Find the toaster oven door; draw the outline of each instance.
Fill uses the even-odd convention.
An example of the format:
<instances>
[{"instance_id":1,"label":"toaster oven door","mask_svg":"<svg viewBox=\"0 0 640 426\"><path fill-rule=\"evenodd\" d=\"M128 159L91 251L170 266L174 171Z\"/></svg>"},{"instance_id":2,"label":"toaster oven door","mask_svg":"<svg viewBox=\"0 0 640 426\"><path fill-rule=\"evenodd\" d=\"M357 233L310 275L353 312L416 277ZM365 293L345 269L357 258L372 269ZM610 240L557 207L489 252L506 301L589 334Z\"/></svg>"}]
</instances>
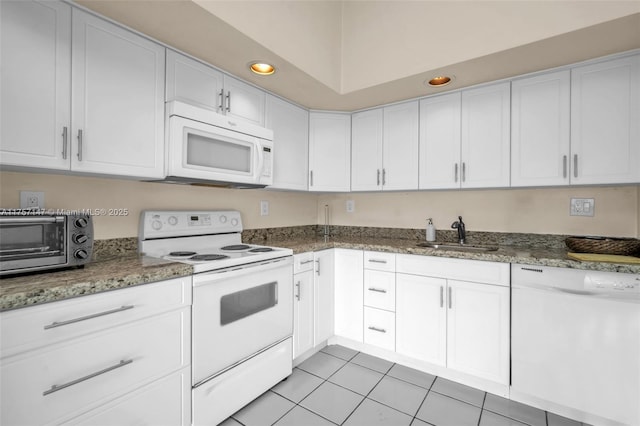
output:
<instances>
[{"instance_id":1,"label":"toaster oven door","mask_svg":"<svg viewBox=\"0 0 640 426\"><path fill-rule=\"evenodd\" d=\"M0 271L1 275L23 272L47 266L63 265L67 263L66 220L65 216L0 216Z\"/></svg>"}]
</instances>

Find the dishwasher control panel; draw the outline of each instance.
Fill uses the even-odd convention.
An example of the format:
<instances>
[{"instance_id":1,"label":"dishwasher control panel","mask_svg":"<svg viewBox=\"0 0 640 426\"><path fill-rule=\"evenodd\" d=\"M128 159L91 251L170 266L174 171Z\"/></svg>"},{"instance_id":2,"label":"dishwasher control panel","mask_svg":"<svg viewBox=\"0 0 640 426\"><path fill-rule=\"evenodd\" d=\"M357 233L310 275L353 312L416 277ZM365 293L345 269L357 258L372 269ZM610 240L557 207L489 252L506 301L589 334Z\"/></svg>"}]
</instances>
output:
<instances>
[{"instance_id":1,"label":"dishwasher control panel","mask_svg":"<svg viewBox=\"0 0 640 426\"><path fill-rule=\"evenodd\" d=\"M633 297L635 296L640 297L640 274L609 273L601 272L589 272L585 274L584 283L584 289L587 290L599 292L616 292Z\"/></svg>"}]
</instances>

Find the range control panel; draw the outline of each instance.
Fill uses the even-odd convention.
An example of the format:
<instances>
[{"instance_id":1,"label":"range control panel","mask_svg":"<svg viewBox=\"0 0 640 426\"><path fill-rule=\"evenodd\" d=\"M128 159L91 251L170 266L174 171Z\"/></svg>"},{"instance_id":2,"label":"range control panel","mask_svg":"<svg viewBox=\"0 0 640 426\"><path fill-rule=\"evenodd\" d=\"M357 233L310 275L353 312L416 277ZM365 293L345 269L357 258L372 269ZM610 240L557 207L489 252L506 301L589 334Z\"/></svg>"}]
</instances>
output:
<instances>
[{"instance_id":1,"label":"range control panel","mask_svg":"<svg viewBox=\"0 0 640 426\"><path fill-rule=\"evenodd\" d=\"M140 239L144 240L148 239L185 236L193 236L211 234L216 234L238 232L242 232L242 225L240 212L236 211L143 211L141 214L139 230L140 234Z\"/></svg>"}]
</instances>

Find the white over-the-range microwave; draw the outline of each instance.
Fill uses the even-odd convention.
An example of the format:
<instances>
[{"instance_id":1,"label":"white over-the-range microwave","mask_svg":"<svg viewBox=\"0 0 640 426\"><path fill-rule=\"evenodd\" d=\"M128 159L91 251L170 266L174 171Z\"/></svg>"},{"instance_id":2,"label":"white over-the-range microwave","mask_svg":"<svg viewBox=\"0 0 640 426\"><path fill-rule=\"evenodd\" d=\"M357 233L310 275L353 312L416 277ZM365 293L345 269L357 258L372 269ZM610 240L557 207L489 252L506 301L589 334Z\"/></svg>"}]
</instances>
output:
<instances>
[{"instance_id":1,"label":"white over-the-range microwave","mask_svg":"<svg viewBox=\"0 0 640 426\"><path fill-rule=\"evenodd\" d=\"M218 186L248 188L259 188L273 184L273 131L268 129L231 119L214 111L177 101L171 101L166 104L166 178L162 181L178 183L191 183Z\"/></svg>"}]
</instances>

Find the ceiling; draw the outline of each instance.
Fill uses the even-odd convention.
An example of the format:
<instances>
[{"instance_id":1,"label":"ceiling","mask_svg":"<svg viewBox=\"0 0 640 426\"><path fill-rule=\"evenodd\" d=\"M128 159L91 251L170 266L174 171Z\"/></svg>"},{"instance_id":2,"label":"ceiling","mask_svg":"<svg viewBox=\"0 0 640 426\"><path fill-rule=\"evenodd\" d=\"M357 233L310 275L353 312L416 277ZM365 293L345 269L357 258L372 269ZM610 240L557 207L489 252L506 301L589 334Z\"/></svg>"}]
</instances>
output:
<instances>
[{"instance_id":1,"label":"ceiling","mask_svg":"<svg viewBox=\"0 0 640 426\"><path fill-rule=\"evenodd\" d=\"M418 1L390 0L384 1L194 0L76 0L82 5L283 97L309 108L350 111L422 96L554 67L640 47L640 1L545 1L541 0L483 1ZM256 59L269 61L277 66L277 73L266 78L249 73L247 63ZM454 75L451 85L438 89L425 86L424 81L439 74Z\"/></svg>"}]
</instances>

